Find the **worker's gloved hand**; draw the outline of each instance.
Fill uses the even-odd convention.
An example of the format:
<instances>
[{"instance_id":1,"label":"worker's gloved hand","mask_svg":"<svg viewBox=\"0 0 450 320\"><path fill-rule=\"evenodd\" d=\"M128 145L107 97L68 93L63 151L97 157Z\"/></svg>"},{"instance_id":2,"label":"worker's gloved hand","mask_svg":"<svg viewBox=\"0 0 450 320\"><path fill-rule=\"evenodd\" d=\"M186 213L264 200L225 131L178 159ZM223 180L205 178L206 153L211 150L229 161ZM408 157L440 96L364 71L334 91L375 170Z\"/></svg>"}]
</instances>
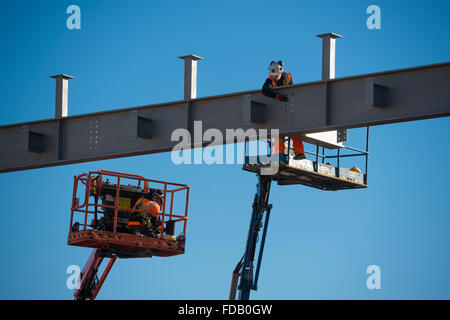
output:
<instances>
[{"instance_id":1,"label":"worker's gloved hand","mask_svg":"<svg viewBox=\"0 0 450 320\"><path fill-rule=\"evenodd\" d=\"M288 101L288 99L285 95L279 94L278 93L276 97L279 101L284 102Z\"/></svg>"}]
</instances>

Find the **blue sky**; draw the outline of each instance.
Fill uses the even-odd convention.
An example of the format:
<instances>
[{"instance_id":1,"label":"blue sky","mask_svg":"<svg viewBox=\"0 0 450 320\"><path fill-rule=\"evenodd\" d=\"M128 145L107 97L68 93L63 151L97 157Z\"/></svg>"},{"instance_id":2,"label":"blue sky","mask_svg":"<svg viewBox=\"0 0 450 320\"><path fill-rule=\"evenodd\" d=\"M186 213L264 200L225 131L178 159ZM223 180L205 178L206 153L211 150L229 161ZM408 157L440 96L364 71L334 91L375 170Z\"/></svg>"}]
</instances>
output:
<instances>
[{"instance_id":1,"label":"blue sky","mask_svg":"<svg viewBox=\"0 0 450 320\"><path fill-rule=\"evenodd\" d=\"M337 41L336 77L450 61L449 1L234 1L75 1L1 1L0 6L0 58L1 125L54 117L54 81L49 75L64 73L77 77L69 85L69 115L178 100L183 98L183 62L176 57L193 53L205 58L198 66L198 97L260 88L266 76L267 63L281 58L297 83L321 79L321 42L315 35L332 31L344 36ZM371 129L368 190L325 192L301 186L273 186L270 201L273 205L258 291L251 294L253 299L450 299L450 248L448 194L449 118L377 126ZM0 299L71 299L74 292L66 288L66 267L73 264L84 266L91 249L67 246L73 176L90 170L103 169L140 174L149 178L189 184L191 188L186 254L175 257L117 261L99 295L98 299L227 299L232 270L243 253L257 177L241 170L241 165L173 165L169 153L158 154L11 173L0 174L0 199L2 206L0 284ZM368 290L366 286L366 267L373 264L381 267L381 290ZM371 3L381 7L381 30L368 30L366 9ZM68 30L66 8L75 3L81 8L81 30ZM362 147L360 129L349 133L349 145Z\"/></svg>"}]
</instances>

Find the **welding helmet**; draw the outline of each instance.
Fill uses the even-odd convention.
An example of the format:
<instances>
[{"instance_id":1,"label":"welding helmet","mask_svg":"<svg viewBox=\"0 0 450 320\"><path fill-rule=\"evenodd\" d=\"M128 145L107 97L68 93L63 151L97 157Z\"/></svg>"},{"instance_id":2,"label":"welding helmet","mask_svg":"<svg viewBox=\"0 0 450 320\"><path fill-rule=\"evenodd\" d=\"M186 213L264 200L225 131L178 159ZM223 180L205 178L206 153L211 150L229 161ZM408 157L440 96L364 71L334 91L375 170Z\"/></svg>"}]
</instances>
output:
<instances>
[{"instance_id":1,"label":"welding helmet","mask_svg":"<svg viewBox=\"0 0 450 320\"><path fill-rule=\"evenodd\" d=\"M272 61L269 66L269 72L270 76L273 76L281 74L283 71L283 64L281 60L277 62L273 61Z\"/></svg>"},{"instance_id":2,"label":"welding helmet","mask_svg":"<svg viewBox=\"0 0 450 320\"><path fill-rule=\"evenodd\" d=\"M152 200L159 204L161 206L163 203L163 196L160 194L155 192L155 193L152 194Z\"/></svg>"}]
</instances>

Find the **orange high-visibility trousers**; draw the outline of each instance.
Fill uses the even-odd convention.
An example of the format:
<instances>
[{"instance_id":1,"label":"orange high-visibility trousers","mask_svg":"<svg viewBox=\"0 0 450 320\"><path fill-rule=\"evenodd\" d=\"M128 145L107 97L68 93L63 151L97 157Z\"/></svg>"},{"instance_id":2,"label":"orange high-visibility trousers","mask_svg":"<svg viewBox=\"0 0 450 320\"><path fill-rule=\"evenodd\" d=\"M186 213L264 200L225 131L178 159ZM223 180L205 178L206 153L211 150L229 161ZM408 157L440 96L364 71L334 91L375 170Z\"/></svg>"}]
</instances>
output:
<instances>
[{"instance_id":1,"label":"orange high-visibility trousers","mask_svg":"<svg viewBox=\"0 0 450 320\"><path fill-rule=\"evenodd\" d=\"M302 154L304 154L304 147L301 139L296 138L292 138L293 142L293 147L295 155ZM280 140L275 140L274 147L274 154L284 154L285 149L284 138L285 137L280 137Z\"/></svg>"}]
</instances>

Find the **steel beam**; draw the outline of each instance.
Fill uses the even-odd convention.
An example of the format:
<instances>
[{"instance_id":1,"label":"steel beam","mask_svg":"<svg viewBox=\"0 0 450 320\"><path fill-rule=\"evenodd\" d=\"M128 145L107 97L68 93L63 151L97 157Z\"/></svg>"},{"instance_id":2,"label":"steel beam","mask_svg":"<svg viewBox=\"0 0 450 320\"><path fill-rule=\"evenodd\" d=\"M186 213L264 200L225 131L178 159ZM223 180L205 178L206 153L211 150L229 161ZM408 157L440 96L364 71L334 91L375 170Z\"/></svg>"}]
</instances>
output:
<instances>
[{"instance_id":1,"label":"steel beam","mask_svg":"<svg viewBox=\"0 0 450 320\"><path fill-rule=\"evenodd\" d=\"M38 121L0 126L0 172L6 172L137 155L169 151L180 142L171 140L172 131L179 128L192 128L194 121L202 120L202 132L210 128L217 128L225 135L226 129L240 128L245 129L279 129L282 134L294 135L347 128L352 128L447 116L450 116L450 62L437 64L299 84L274 89L289 96L289 107L284 103L263 96L260 90L250 91L193 99L188 103L181 101L114 110ZM224 140L214 142L220 144L230 142Z\"/></svg>"},{"instance_id":2,"label":"steel beam","mask_svg":"<svg viewBox=\"0 0 450 320\"><path fill-rule=\"evenodd\" d=\"M343 36L333 33L329 33L325 34L321 34L316 36L322 39L322 80L327 80L335 78L335 51L336 45L335 43L337 38L341 38Z\"/></svg>"},{"instance_id":3,"label":"steel beam","mask_svg":"<svg viewBox=\"0 0 450 320\"><path fill-rule=\"evenodd\" d=\"M197 98L197 61L204 58L194 55L189 55L178 57L185 61L184 83L184 97L186 101L188 101Z\"/></svg>"},{"instance_id":4,"label":"steel beam","mask_svg":"<svg viewBox=\"0 0 450 320\"><path fill-rule=\"evenodd\" d=\"M335 78L335 59L336 39L340 38L343 36L333 33L329 33L325 34L321 34L316 36L322 39L322 80L327 81ZM342 147L342 141L344 140L339 141L338 137L340 132L342 137L346 136L346 129L342 129L339 133L337 130L307 134L303 137L303 141L322 146L323 147L335 149L336 148Z\"/></svg>"},{"instance_id":5,"label":"steel beam","mask_svg":"<svg viewBox=\"0 0 450 320\"><path fill-rule=\"evenodd\" d=\"M56 79L55 105L55 118L59 119L68 115L68 80L75 78L64 74L51 76L49 77Z\"/></svg>"}]
</instances>

